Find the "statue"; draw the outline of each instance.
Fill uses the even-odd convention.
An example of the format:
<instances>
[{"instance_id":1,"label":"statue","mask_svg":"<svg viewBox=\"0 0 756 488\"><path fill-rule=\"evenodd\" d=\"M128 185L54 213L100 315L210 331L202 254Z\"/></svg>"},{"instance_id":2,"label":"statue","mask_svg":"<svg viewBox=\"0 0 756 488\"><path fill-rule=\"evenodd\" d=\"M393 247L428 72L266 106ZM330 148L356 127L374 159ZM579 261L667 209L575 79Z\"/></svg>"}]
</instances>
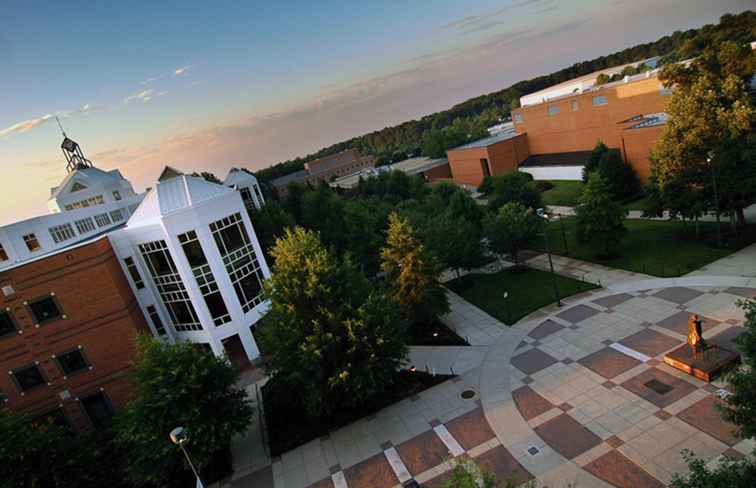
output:
<instances>
[{"instance_id":1,"label":"statue","mask_svg":"<svg viewBox=\"0 0 756 488\"><path fill-rule=\"evenodd\" d=\"M703 352L706 348L706 344L702 336L702 322L698 314L692 314L688 321L688 339L687 341L691 348L694 355L699 352Z\"/></svg>"}]
</instances>

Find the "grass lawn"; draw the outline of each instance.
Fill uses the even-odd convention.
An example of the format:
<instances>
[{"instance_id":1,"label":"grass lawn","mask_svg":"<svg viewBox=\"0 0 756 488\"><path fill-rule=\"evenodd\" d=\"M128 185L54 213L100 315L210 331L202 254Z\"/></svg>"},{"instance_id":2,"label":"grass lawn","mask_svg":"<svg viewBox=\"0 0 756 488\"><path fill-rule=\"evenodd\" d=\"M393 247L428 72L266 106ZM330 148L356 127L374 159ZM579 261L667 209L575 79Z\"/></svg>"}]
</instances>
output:
<instances>
[{"instance_id":1,"label":"grass lawn","mask_svg":"<svg viewBox=\"0 0 756 488\"><path fill-rule=\"evenodd\" d=\"M622 206L628 210L636 210L640 211L644 210L644 207L649 198L648 195L638 199L627 203Z\"/></svg>"},{"instance_id":2,"label":"grass lawn","mask_svg":"<svg viewBox=\"0 0 756 488\"><path fill-rule=\"evenodd\" d=\"M542 194L544 204L548 205L569 206L576 206L584 185L583 181L557 180L552 180L550 181L555 187L547 191Z\"/></svg>"},{"instance_id":3,"label":"grass lawn","mask_svg":"<svg viewBox=\"0 0 756 488\"><path fill-rule=\"evenodd\" d=\"M467 300L504 323L510 325L532 312L555 301L551 273L530 268L524 268L520 271L514 272L506 270L493 274L470 274L452 281L446 285ZM557 276L557 284L560 295L563 298L596 288L593 284L564 277ZM509 296L505 301L503 297L504 292L508 292Z\"/></svg>"},{"instance_id":4,"label":"grass lawn","mask_svg":"<svg viewBox=\"0 0 756 488\"><path fill-rule=\"evenodd\" d=\"M658 221L629 219L624 222L628 232L621 241L617 257L610 259L602 259L597 256L601 250L599 245L578 243L575 234L575 218L564 218L564 226L569 253L566 253L559 222L552 222L548 230L553 253L559 254L616 268L663 277L674 277L683 275L730 254L746 245L756 241L756 226L749 226L738 241L725 248L718 248L711 245L716 228L714 223L700 223L703 239L695 240L693 223L689 223L686 228L681 221ZM534 244L537 249L543 250L543 239L539 238ZM722 229L726 232L730 225L724 224Z\"/></svg>"}]
</instances>

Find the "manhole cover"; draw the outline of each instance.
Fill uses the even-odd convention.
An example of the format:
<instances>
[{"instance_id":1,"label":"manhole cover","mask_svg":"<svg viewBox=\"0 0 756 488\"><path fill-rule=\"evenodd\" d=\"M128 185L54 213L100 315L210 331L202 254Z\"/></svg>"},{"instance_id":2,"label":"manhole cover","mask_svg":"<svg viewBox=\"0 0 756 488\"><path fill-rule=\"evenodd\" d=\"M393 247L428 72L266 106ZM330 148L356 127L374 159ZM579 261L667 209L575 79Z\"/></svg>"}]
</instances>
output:
<instances>
[{"instance_id":1,"label":"manhole cover","mask_svg":"<svg viewBox=\"0 0 756 488\"><path fill-rule=\"evenodd\" d=\"M662 382L655 379L652 379L643 385L647 387L657 393L663 395L669 393L674 388Z\"/></svg>"},{"instance_id":2,"label":"manhole cover","mask_svg":"<svg viewBox=\"0 0 756 488\"><path fill-rule=\"evenodd\" d=\"M534 456L540 453L540 451L537 447L533 446L529 448L528 448L527 452L532 456Z\"/></svg>"},{"instance_id":3,"label":"manhole cover","mask_svg":"<svg viewBox=\"0 0 756 488\"><path fill-rule=\"evenodd\" d=\"M474 397L475 396L475 392L472 390L466 390L461 393L461 397L464 399L470 399Z\"/></svg>"}]
</instances>

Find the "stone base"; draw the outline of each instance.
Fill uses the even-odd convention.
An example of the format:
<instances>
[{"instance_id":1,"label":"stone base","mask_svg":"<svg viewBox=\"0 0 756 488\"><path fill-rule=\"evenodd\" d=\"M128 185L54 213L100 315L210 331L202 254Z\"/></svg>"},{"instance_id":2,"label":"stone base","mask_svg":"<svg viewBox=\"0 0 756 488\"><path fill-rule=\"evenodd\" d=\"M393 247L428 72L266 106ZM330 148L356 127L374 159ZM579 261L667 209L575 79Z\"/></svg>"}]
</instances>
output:
<instances>
[{"instance_id":1,"label":"stone base","mask_svg":"<svg viewBox=\"0 0 756 488\"><path fill-rule=\"evenodd\" d=\"M710 382L716 374L729 366L736 364L740 360L740 355L736 352L725 349L715 345L709 345L705 351L693 354L691 347L686 344L670 352L664 356L664 362L669 365L704 381Z\"/></svg>"}]
</instances>

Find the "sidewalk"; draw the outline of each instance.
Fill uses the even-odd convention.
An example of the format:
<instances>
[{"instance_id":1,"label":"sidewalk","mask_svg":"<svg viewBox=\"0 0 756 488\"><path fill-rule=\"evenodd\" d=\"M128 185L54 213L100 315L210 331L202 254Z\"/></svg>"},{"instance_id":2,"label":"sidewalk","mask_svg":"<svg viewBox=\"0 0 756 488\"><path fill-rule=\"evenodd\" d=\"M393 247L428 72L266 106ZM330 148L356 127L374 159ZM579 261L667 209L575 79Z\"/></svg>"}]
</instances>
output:
<instances>
[{"instance_id":1,"label":"sidewalk","mask_svg":"<svg viewBox=\"0 0 756 488\"><path fill-rule=\"evenodd\" d=\"M622 282L643 280L653 278L652 276L640 273L636 273L615 268L611 268L601 265L576 259L552 254L552 259L555 272L560 275L606 287ZM547 254L540 254L524 262L526 265L540 270L549 271L549 264Z\"/></svg>"},{"instance_id":2,"label":"sidewalk","mask_svg":"<svg viewBox=\"0 0 756 488\"><path fill-rule=\"evenodd\" d=\"M665 220L669 220L669 213L665 211L662 217L658 217L646 218L642 216L643 212L638 210L630 210L628 214L629 219ZM551 205L547 207L554 213L567 216L575 216L574 207L564 206L553 206ZM747 223L751 223L756 222L756 203L744 209L745 218ZM703 222L716 222L716 215L708 214L699 219ZM727 221L726 217L722 216L723 225L727 225Z\"/></svg>"},{"instance_id":3,"label":"sidewalk","mask_svg":"<svg viewBox=\"0 0 756 488\"><path fill-rule=\"evenodd\" d=\"M756 277L756 244L753 244L730 255L708 264L686 275L687 276L729 276Z\"/></svg>"}]
</instances>

